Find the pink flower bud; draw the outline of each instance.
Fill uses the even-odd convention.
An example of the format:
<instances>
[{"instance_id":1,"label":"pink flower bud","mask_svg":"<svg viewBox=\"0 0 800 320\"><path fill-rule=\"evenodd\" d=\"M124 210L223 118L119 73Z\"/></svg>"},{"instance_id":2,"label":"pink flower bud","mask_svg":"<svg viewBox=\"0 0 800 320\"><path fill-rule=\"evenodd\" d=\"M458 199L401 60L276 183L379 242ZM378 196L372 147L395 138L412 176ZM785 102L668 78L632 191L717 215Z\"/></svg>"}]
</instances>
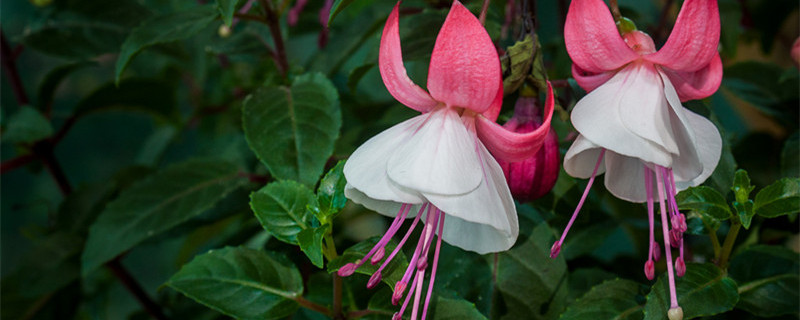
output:
<instances>
[{"instance_id":1,"label":"pink flower bud","mask_svg":"<svg viewBox=\"0 0 800 320\"><path fill-rule=\"evenodd\" d=\"M559 158L558 137L553 129L551 128L540 149L533 157L517 162L508 163L501 160L497 160L503 170L512 195L519 201L528 201L542 197L552 189L558 177L560 163ZM507 130L519 133L525 133L533 131L541 125L542 119L538 105L538 99L531 97L520 97L515 106L515 114L504 126Z\"/></svg>"},{"instance_id":2,"label":"pink flower bud","mask_svg":"<svg viewBox=\"0 0 800 320\"><path fill-rule=\"evenodd\" d=\"M397 305L398 304L400 299L402 298L407 285L407 283L400 281L398 281L395 285L395 286L391 301L393 305Z\"/></svg>"},{"instance_id":3,"label":"pink flower bud","mask_svg":"<svg viewBox=\"0 0 800 320\"><path fill-rule=\"evenodd\" d=\"M337 274L341 277L346 277L352 275L355 271L357 267L354 263L347 263L347 264L340 268L337 272Z\"/></svg>"},{"instance_id":4,"label":"pink flower bud","mask_svg":"<svg viewBox=\"0 0 800 320\"><path fill-rule=\"evenodd\" d=\"M675 270L677 277L681 277L685 274L686 270L686 266L684 261L682 257L678 257L676 260L675 265Z\"/></svg>"},{"instance_id":5,"label":"pink flower bud","mask_svg":"<svg viewBox=\"0 0 800 320\"><path fill-rule=\"evenodd\" d=\"M551 248L551 252L550 255L551 259L555 259L559 254L561 249L561 243L560 241L556 241Z\"/></svg>"},{"instance_id":6,"label":"pink flower bud","mask_svg":"<svg viewBox=\"0 0 800 320\"><path fill-rule=\"evenodd\" d=\"M381 247L376 251L370 260L371 265L375 265L381 261L385 255L385 247Z\"/></svg>"},{"instance_id":7,"label":"pink flower bud","mask_svg":"<svg viewBox=\"0 0 800 320\"><path fill-rule=\"evenodd\" d=\"M653 280L654 278L654 271L655 273L654 266L654 262L651 260L649 260L645 263L644 268L644 272L648 280Z\"/></svg>"},{"instance_id":8,"label":"pink flower bud","mask_svg":"<svg viewBox=\"0 0 800 320\"><path fill-rule=\"evenodd\" d=\"M369 279L367 283L367 288L370 289L374 288L381 281L382 277L382 276L380 271L373 273L372 275Z\"/></svg>"}]
</instances>

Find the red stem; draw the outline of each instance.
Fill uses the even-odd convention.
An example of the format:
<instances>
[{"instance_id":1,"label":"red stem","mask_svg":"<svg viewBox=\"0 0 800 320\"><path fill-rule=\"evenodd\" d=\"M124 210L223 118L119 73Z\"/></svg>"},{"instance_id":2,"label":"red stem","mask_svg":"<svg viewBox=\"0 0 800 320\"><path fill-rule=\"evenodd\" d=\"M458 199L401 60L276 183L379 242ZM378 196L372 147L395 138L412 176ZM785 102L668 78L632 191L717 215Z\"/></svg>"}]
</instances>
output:
<instances>
[{"instance_id":1,"label":"red stem","mask_svg":"<svg viewBox=\"0 0 800 320\"><path fill-rule=\"evenodd\" d=\"M16 57L18 52L15 53L11 48L4 34L0 30L0 52L1 54L0 59L8 77L11 86L17 101L20 106L29 104L29 100L27 95L24 90L23 85L15 64Z\"/></svg>"}]
</instances>

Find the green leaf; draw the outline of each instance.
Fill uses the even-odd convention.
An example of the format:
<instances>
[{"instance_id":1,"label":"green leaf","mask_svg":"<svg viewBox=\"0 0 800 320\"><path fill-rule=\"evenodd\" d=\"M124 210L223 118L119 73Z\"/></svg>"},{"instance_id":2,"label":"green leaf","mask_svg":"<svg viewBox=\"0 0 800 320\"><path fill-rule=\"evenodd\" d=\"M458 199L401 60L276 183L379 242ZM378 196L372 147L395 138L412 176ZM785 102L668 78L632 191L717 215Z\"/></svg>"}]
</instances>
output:
<instances>
[{"instance_id":1,"label":"green leaf","mask_svg":"<svg viewBox=\"0 0 800 320\"><path fill-rule=\"evenodd\" d=\"M571 304L559 319L566 320L570 320L623 319L631 320L644 318L642 311L645 301L645 287L640 284L630 280L620 279L613 279L593 287L590 291Z\"/></svg>"},{"instance_id":2,"label":"green leaf","mask_svg":"<svg viewBox=\"0 0 800 320\"><path fill-rule=\"evenodd\" d=\"M8 124L3 133L2 138L3 142L14 143L30 144L43 139L50 137L54 131L48 119L37 110L31 107L23 106L20 110L9 118Z\"/></svg>"},{"instance_id":3,"label":"green leaf","mask_svg":"<svg viewBox=\"0 0 800 320\"><path fill-rule=\"evenodd\" d=\"M756 196L754 207L755 213L765 217L771 218L794 213L800 212L800 178L783 178L759 191Z\"/></svg>"},{"instance_id":4,"label":"green leaf","mask_svg":"<svg viewBox=\"0 0 800 320\"><path fill-rule=\"evenodd\" d=\"M304 185L290 180L285 180L271 183L252 193L250 197L250 206L263 227L279 240L296 245L298 244L297 234L302 230L310 228L314 217L307 211L307 206L317 206L313 192Z\"/></svg>"},{"instance_id":5,"label":"green leaf","mask_svg":"<svg viewBox=\"0 0 800 320\"><path fill-rule=\"evenodd\" d=\"M719 220L725 220L730 218L732 214L723 195L714 189L703 186L693 187L678 193L676 199L680 210L691 210L703 215L707 215Z\"/></svg>"},{"instance_id":6,"label":"green leaf","mask_svg":"<svg viewBox=\"0 0 800 320\"><path fill-rule=\"evenodd\" d=\"M229 193L241 185L244 180L238 178L238 167L222 160L190 160L167 168L121 192L120 196L109 204L90 228L86 246L82 258L82 271L84 276L105 262L130 249L146 239L162 233L208 210Z\"/></svg>"},{"instance_id":7,"label":"green leaf","mask_svg":"<svg viewBox=\"0 0 800 320\"><path fill-rule=\"evenodd\" d=\"M327 26L328 27L329 27L336 16L354 1L355 0L335 0L330 10Z\"/></svg>"},{"instance_id":8,"label":"green leaf","mask_svg":"<svg viewBox=\"0 0 800 320\"><path fill-rule=\"evenodd\" d=\"M264 87L245 99L243 111L243 128L250 147L275 178L298 181L308 186L315 185L323 170L328 158L333 152L334 143L338 136L341 125L341 111L339 107L338 94L332 83L323 74L315 73L296 77L291 87Z\"/></svg>"},{"instance_id":9,"label":"green leaf","mask_svg":"<svg viewBox=\"0 0 800 320\"><path fill-rule=\"evenodd\" d=\"M785 314L797 314L797 302L800 298L798 291L800 284L800 257L794 252L783 247L758 245L746 249L737 254L731 261L729 269L729 275L738 282L739 288L740 300L736 307L762 317L773 317Z\"/></svg>"},{"instance_id":10,"label":"green leaf","mask_svg":"<svg viewBox=\"0 0 800 320\"><path fill-rule=\"evenodd\" d=\"M436 285L433 294L428 310L428 318L437 320L458 319L470 320L473 319L478 320L487 318L476 308L475 304L460 297L454 291L442 289ZM383 288L375 293L369 300L368 309L372 311L385 315L379 319L390 318L394 313L399 311L399 306L393 306L390 302L393 291ZM409 318L413 306L409 305L405 311L404 318ZM424 304L424 300L420 300L420 310ZM411 297L410 305L415 298Z\"/></svg>"},{"instance_id":11,"label":"green leaf","mask_svg":"<svg viewBox=\"0 0 800 320\"><path fill-rule=\"evenodd\" d=\"M325 235L329 230L329 226L319 226L321 227L309 228L301 230L296 236L300 248L306 255L315 267L323 268L322 242Z\"/></svg>"},{"instance_id":12,"label":"green leaf","mask_svg":"<svg viewBox=\"0 0 800 320\"><path fill-rule=\"evenodd\" d=\"M220 15L214 7L215 6L207 5L198 7L185 11L165 14L154 17L145 21L138 27L133 30L122 45L119 56L116 63L115 74L115 82L119 83L121 75L126 68L133 57L143 49L156 44L176 41L185 39L192 36L202 30L212 21Z\"/></svg>"},{"instance_id":13,"label":"green leaf","mask_svg":"<svg viewBox=\"0 0 800 320\"><path fill-rule=\"evenodd\" d=\"M532 231L532 235L525 239L519 239L517 243L511 250L498 254L496 266L497 270L496 281L496 288L506 310L493 310L491 318L508 319L551 319L560 313L565 306L568 291L566 283L567 273L565 259L561 255L555 259L549 258L550 248L554 240L553 233L546 223L539 223Z\"/></svg>"},{"instance_id":14,"label":"green leaf","mask_svg":"<svg viewBox=\"0 0 800 320\"><path fill-rule=\"evenodd\" d=\"M731 189L734 193L736 200L732 203L745 229L749 229L754 214L753 207L753 201L749 199L749 195L755 187L751 185L750 179L746 171L741 169L736 171L733 185Z\"/></svg>"},{"instance_id":15,"label":"green leaf","mask_svg":"<svg viewBox=\"0 0 800 320\"><path fill-rule=\"evenodd\" d=\"M37 105L40 110L45 110L52 105L55 93L59 85L67 76L76 71L89 66L95 66L96 64L92 62L80 62L76 63L71 63L57 67L49 72L47 74L38 87L37 95L38 99Z\"/></svg>"},{"instance_id":16,"label":"green leaf","mask_svg":"<svg viewBox=\"0 0 800 320\"><path fill-rule=\"evenodd\" d=\"M57 291L80 277L80 266L78 258L83 247L83 238L66 232L57 232L42 239L38 239L30 249L25 254L15 270L4 277L2 283L2 291L7 292L14 292L24 297L36 297Z\"/></svg>"},{"instance_id":17,"label":"green leaf","mask_svg":"<svg viewBox=\"0 0 800 320\"><path fill-rule=\"evenodd\" d=\"M74 111L76 116L82 116L91 113L112 110L127 110L144 112L170 122L177 122L180 116L177 109L174 88L166 83L151 79L125 79L117 85L110 82L97 89L79 103Z\"/></svg>"},{"instance_id":18,"label":"green leaf","mask_svg":"<svg viewBox=\"0 0 800 320\"><path fill-rule=\"evenodd\" d=\"M318 207L313 208L316 216L322 224L326 224L344 207L347 200L344 194L344 188L346 184L346 180L342 170L346 161L339 161L322 179L317 190L317 195Z\"/></svg>"},{"instance_id":19,"label":"green leaf","mask_svg":"<svg viewBox=\"0 0 800 320\"><path fill-rule=\"evenodd\" d=\"M355 68L351 70L348 76L347 86L352 94L356 94L357 85L367 72L371 70L375 65L374 63L368 63L370 64L365 64Z\"/></svg>"},{"instance_id":20,"label":"green leaf","mask_svg":"<svg viewBox=\"0 0 800 320\"><path fill-rule=\"evenodd\" d=\"M725 276L725 272L712 264L702 264L688 263L686 267L686 274L682 277L676 277L676 291L679 304L683 311L684 319L691 319L696 317L712 315L732 310L738 299L737 286L734 280ZM645 319L650 320L668 319L667 313L670 306L669 289L667 282L667 273L661 275L648 294L645 306Z\"/></svg>"},{"instance_id":21,"label":"green leaf","mask_svg":"<svg viewBox=\"0 0 800 320\"><path fill-rule=\"evenodd\" d=\"M785 142L781 154L781 173L783 177L796 177L800 176L800 157L796 156L800 153L800 132L794 132Z\"/></svg>"},{"instance_id":22,"label":"green leaf","mask_svg":"<svg viewBox=\"0 0 800 320\"><path fill-rule=\"evenodd\" d=\"M507 49L507 56L501 62L503 66L505 76L503 81L504 93L512 93L523 84L530 72L531 65L533 61L534 54L537 48L533 39L529 33L523 40L518 41Z\"/></svg>"},{"instance_id":23,"label":"green leaf","mask_svg":"<svg viewBox=\"0 0 800 320\"><path fill-rule=\"evenodd\" d=\"M212 250L195 258L169 279L166 285L199 302L226 315L239 319L279 319L293 314L297 309L297 305L292 299L301 296L303 291L302 279L298 270L289 260L279 254L240 247L228 247L218 250Z\"/></svg>"},{"instance_id":24,"label":"green leaf","mask_svg":"<svg viewBox=\"0 0 800 320\"><path fill-rule=\"evenodd\" d=\"M36 50L49 55L74 60L86 60L103 54L116 52L120 47L128 33L128 28L109 23L95 22L90 23L78 21L64 21L52 24L27 34L22 40L24 44Z\"/></svg>"},{"instance_id":25,"label":"green leaf","mask_svg":"<svg viewBox=\"0 0 800 320\"><path fill-rule=\"evenodd\" d=\"M236 7L239 1L240 0L217 0L217 9L219 12L225 25L227 25L229 28L232 24L233 17L236 11Z\"/></svg>"},{"instance_id":26,"label":"green leaf","mask_svg":"<svg viewBox=\"0 0 800 320\"><path fill-rule=\"evenodd\" d=\"M327 270L330 273L335 272L348 263L354 263L358 260L363 259L368 252L378 243L380 237L374 237L358 243L345 250L342 255L328 263ZM382 281L393 288L397 282L401 280L404 273L408 265L408 261L402 250L396 255L382 271ZM367 261L354 272L361 274L372 275L382 264L373 265ZM388 243L385 248L387 258L397 245L397 243L393 238Z\"/></svg>"}]
</instances>

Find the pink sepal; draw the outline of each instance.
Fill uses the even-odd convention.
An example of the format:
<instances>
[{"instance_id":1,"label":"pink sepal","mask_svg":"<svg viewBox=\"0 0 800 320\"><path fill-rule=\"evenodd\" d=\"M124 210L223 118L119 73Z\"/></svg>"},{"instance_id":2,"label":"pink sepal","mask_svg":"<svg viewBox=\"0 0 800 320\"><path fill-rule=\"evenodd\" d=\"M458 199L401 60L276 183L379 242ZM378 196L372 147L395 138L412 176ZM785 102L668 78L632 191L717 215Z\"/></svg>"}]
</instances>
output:
<instances>
[{"instance_id":1,"label":"pink sepal","mask_svg":"<svg viewBox=\"0 0 800 320\"><path fill-rule=\"evenodd\" d=\"M570 5L566 20L564 32L565 42L568 53L574 63L584 70L594 73L614 70L638 58L638 54L628 47L618 32L610 12L602 0L573 0Z\"/></svg>"},{"instance_id":2,"label":"pink sepal","mask_svg":"<svg viewBox=\"0 0 800 320\"><path fill-rule=\"evenodd\" d=\"M702 99L711 95L718 90L721 83L723 72L723 66L719 54L716 54L707 66L699 70L692 72L684 72L674 71L667 68L662 69L675 88L679 97L682 102L690 100Z\"/></svg>"},{"instance_id":3,"label":"pink sepal","mask_svg":"<svg viewBox=\"0 0 800 320\"><path fill-rule=\"evenodd\" d=\"M380 45L379 56L379 70L384 83L387 89L394 98L403 104L415 110L422 112L427 112L434 108L438 103L426 91L415 84L408 76L403 63L401 46L399 34L399 10L400 0L391 12L384 27Z\"/></svg>"},{"instance_id":4,"label":"pink sepal","mask_svg":"<svg viewBox=\"0 0 800 320\"><path fill-rule=\"evenodd\" d=\"M554 108L554 99L552 87L548 81L548 90L545 107L543 122L536 130L523 134L512 132L483 116L477 116L476 129L478 136L493 156L507 162L511 162L520 161L533 156L541 147L550 129L550 124Z\"/></svg>"},{"instance_id":5,"label":"pink sepal","mask_svg":"<svg viewBox=\"0 0 800 320\"><path fill-rule=\"evenodd\" d=\"M717 49L719 41L720 29L720 20L717 0L686 0L677 18L673 30L664 46L655 53L645 56L648 61L664 66L676 71L687 72L695 71L705 67L718 53Z\"/></svg>"},{"instance_id":6,"label":"pink sepal","mask_svg":"<svg viewBox=\"0 0 800 320\"><path fill-rule=\"evenodd\" d=\"M497 119L502 108L503 98L504 93L503 90L503 83L502 78L499 82L499 87L494 100L490 106L486 111L482 113L482 115L493 122Z\"/></svg>"},{"instance_id":7,"label":"pink sepal","mask_svg":"<svg viewBox=\"0 0 800 320\"><path fill-rule=\"evenodd\" d=\"M587 92L591 92L593 90L606 82L613 77L616 72L612 71L597 73L593 73L580 69L580 67L573 63L572 70L573 78L576 80L577 84Z\"/></svg>"},{"instance_id":8,"label":"pink sepal","mask_svg":"<svg viewBox=\"0 0 800 320\"><path fill-rule=\"evenodd\" d=\"M437 37L432 54L429 68L427 84L430 95L435 99L448 105L466 108L478 113L482 113L490 107L495 99L497 91L493 85L486 85L497 83L502 80L499 59L493 43L487 32L475 16L457 0L453 4L447 17Z\"/></svg>"}]
</instances>

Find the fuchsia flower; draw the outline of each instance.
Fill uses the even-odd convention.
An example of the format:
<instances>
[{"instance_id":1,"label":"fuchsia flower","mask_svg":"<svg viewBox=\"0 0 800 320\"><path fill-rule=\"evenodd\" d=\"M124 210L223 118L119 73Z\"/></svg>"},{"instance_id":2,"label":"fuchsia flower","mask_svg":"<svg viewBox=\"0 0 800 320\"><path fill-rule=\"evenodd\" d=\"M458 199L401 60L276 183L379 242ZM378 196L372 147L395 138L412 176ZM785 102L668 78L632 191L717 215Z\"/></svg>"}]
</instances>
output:
<instances>
[{"instance_id":1,"label":"fuchsia flower","mask_svg":"<svg viewBox=\"0 0 800 320\"><path fill-rule=\"evenodd\" d=\"M674 198L677 191L700 184L710 176L719 161L722 142L719 132L710 121L684 108L680 102L707 97L714 93L720 85L722 74L721 60L717 51L720 29L720 22L716 0L685 0L674 28L665 45L657 52L651 38L643 32L632 30L620 34L608 9L602 0L572 0L565 24L565 39L567 50L573 61L572 73L579 85L589 92L574 108L570 119L580 134L565 156L564 168L571 176L590 179L586 190L561 238L554 244L551 255L557 255L564 237L576 216L596 175L605 173L605 185L610 192L621 199L633 202L647 202L650 224L650 254L644 270L648 278L653 279L653 261L658 254L654 236L654 196L659 199L671 298L670 319L682 318L675 291L670 245L680 248L680 256L674 263L680 277L685 270L682 235L686 228L685 217L679 212ZM672 232L668 230L668 221L672 222Z\"/></svg>"},{"instance_id":2,"label":"fuchsia flower","mask_svg":"<svg viewBox=\"0 0 800 320\"><path fill-rule=\"evenodd\" d=\"M547 100L545 121L537 130L524 134L509 132L494 122L502 105L502 79L499 59L491 39L476 18L459 1L455 0L435 42L428 73L428 92L419 87L407 76L401 53L398 17L399 1L389 16L382 34L379 57L379 69L386 88L398 101L422 114L392 127L370 139L356 150L345 164L344 173L348 182L344 192L348 198L382 214L395 218L387 232L364 258L344 266L337 273L347 277L368 260L377 265L386 255L385 246L407 218L413 218L413 222L395 250L389 254L382 266L369 278L368 287L374 287L380 282L383 269L401 249L420 220L425 223L405 275L395 286L392 301L396 305L405 294L405 302L394 318L401 317L413 293L412 319L417 317L423 284L434 235L438 235L422 318L426 316L436 272L440 245L442 240L452 245L481 254L508 250L519 236L516 210L502 171L493 155L510 161L528 158L539 149L549 128L553 109L552 88Z\"/></svg>"},{"instance_id":3,"label":"fuchsia flower","mask_svg":"<svg viewBox=\"0 0 800 320\"><path fill-rule=\"evenodd\" d=\"M517 162L498 161L505 174L509 187L514 198L520 201L528 201L540 198L549 192L555 184L560 169L558 137L555 131L551 127L542 146L533 157ZM521 96L516 103L513 117L502 126L508 130L515 132L524 133L536 130L543 121L538 107L539 101L536 97Z\"/></svg>"}]
</instances>

